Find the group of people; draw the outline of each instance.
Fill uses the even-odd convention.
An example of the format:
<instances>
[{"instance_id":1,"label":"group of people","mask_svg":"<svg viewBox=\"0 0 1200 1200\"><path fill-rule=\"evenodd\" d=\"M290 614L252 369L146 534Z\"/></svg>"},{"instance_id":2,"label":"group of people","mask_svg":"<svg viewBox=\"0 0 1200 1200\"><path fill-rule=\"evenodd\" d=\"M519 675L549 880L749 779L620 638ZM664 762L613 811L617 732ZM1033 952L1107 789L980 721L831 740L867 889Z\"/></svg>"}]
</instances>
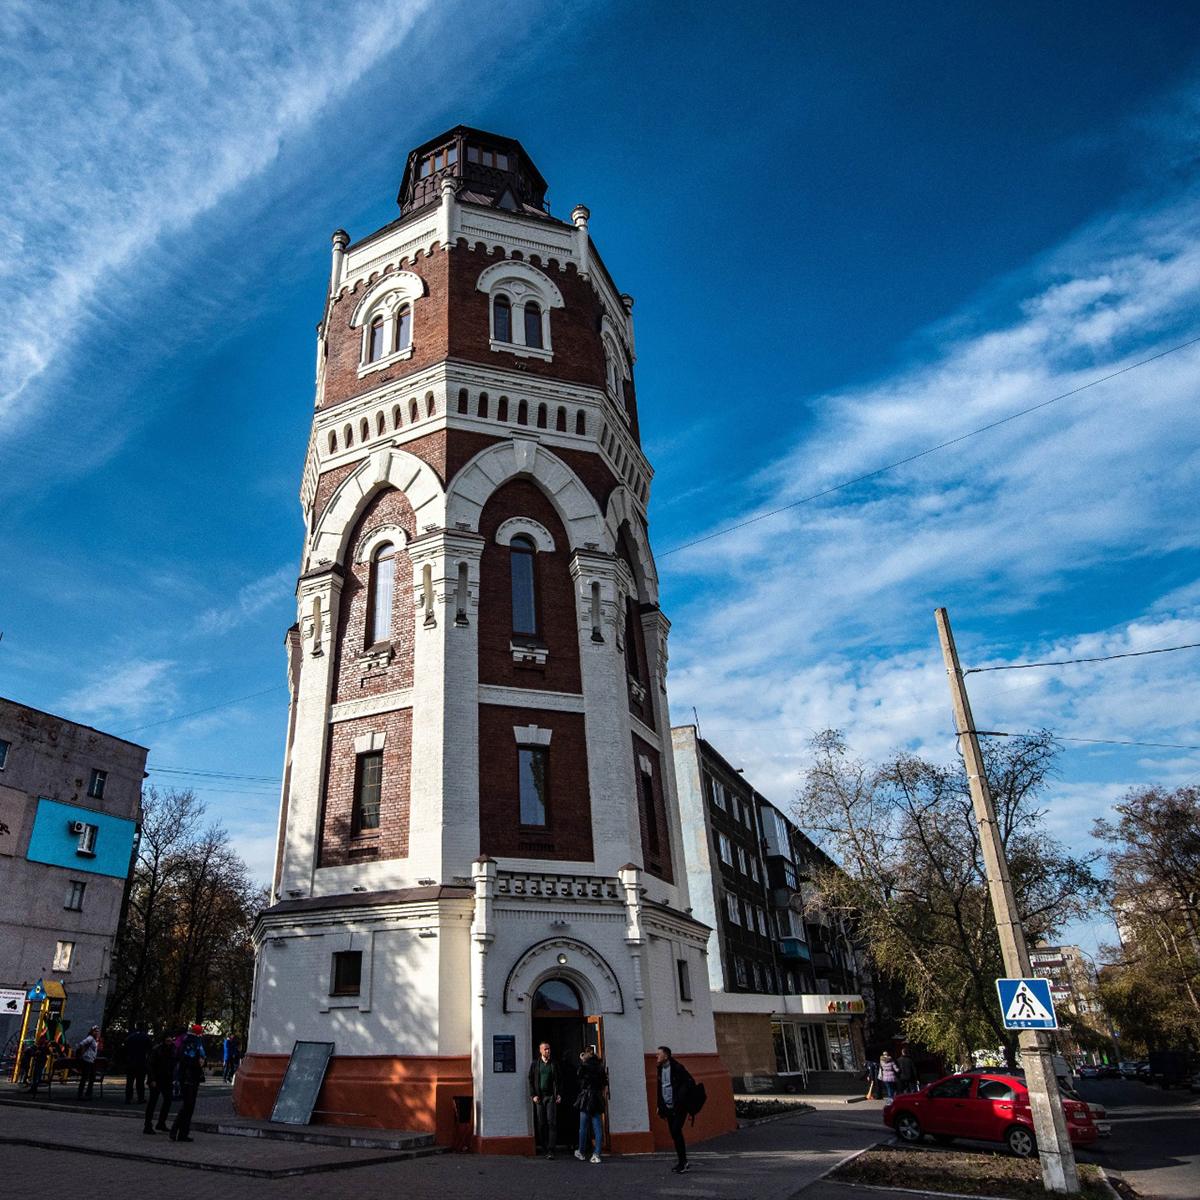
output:
<instances>
[{"instance_id":1,"label":"group of people","mask_svg":"<svg viewBox=\"0 0 1200 1200\"><path fill-rule=\"evenodd\" d=\"M611 1097L608 1070L592 1045L580 1053L575 1075L576 1093L574 1105L578 1112L578 1139L574 1158L600 1165L603 1140L603 1115ZM657 1112L667 1123L677 1157L673 1173L681 1174L690 1170L683 1130L687 1117L695 1113L696 1084L687 1069L673 1057L669 1046L660 1046L657 1051ZM551 1044L544 1042L539 1046L539 1056L531 1064L528 1075L530 1097L534 1107L535 1151L549 1160L553 1158L557 1134L557 1107L562 1102L563 1086L562 1069L553 1057Z\"/></svg>"},{"instance_id":2,"label":"group of people","mask_svg":"<svg viewBox=\"0 0 1200 1200\"><path fill-rule=\"evenodd\" d=\"M869 1060L867 1064L868 1099L880 1098L893 1099L896 1095L918 1090L919 1082L916 1065L907 1046L900 1050L899 1058L894 1058L889 1051L884 1050L877 1061Z\"/></svg>"}]
</instances>

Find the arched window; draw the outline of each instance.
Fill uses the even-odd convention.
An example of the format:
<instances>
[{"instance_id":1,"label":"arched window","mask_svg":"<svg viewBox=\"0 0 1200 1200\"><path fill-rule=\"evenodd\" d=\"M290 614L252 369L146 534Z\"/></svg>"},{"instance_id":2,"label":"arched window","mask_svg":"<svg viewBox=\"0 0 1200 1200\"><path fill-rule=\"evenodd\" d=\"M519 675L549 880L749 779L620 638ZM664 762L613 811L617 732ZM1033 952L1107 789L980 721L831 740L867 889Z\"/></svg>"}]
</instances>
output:
<instances>
[{"instance_id":1,"label":"arched window","mask_svg":"<svg viewBox=\"0 0 1200 1200\"><path fill-rule=\"evenodd\" d=\"M368 591L368 604L366 626L366 646L390 640L392 631L392 613L395 575L395 548L388 542L377 547L372 557Z\"/></svg>"},{"instance_id":2,"label":"arched window","mask_svg":"<svg viewBox=\"0 0 1200 1200\"><path fill-rule=\"evenodd\" d=\"M383 358L385 353L385 346L384 319L381 315L372 320L369 331L368 354L368 361L373 362Z\"/></svg>"},{"instance_id":3,"label":"arched window","mask_svg":"<svg viewBox=\"0 0 1200 1200\"><path fill-rule=\"evenodd\" d=\"M537 427L543 429L547 428L547 407L544 402L538 405L536 423Z\"/></svg>"},{"instance_id":4,"label":"arched window","mask_svg":"<svg viewBox=\"0 0 1200 1200\"><path fill-rule=\"evenodd\" d=\"M536 548L534 542L524 534L512 538L510 545L510 558L512 605L512 628L514 634L532 637L537 635L538 629L535 578L535 562Z\"/></svg>"},{"instance_id":5,"label":"arched window","mask_svg":"<svg viewBox=\"0 0 1200 1200\"><path fill-rule=\"evenodd\" d=\"M416 398L413 398L410 402L410 423L416 423L419 419L419 407Z\"/></svg>"},{"instance_id":6,"label":"arched window","mask_svg":"<svg viewBox=\"0 0 1200 1200\"><path fill-rule=\"evenodd\" d=\"M556 430L560 432L567 432L567 412L564 406L559 406L557 410L556 423Z\"/></svg>"},{"instance_id":7,"label":"arched window","mask_svg":"<svg viewBox=\"0 0 1200 1200\"><path fill-rule=\"evenodd\" d=\"M436 404L435 400L434 393L428 392L425 398L427 416L434 416Z\"/></svg>"},{"instance_id":8,"label":"arched window","mask_svg":"<svg viewBox=\"0 0 1200 1200\"><path fill-rule=\"evenodd\" d=\"M469 394L467 389L463 388L458 392L458 405L457 410L459 414L468 414L469 408Z\"/></svg>"},{"instance_id":9,"label":"arched window","mask_svg":"<svg viewBox=\"0 0 1200 1200\"><path fill-rule=\"evenodd\" d=\"M496 341L511 343L512 339L511 305L507 297L503 295L497 295L493 303L493 336Z\"/></svg>"},{"instance_id":10,"label":"arched window","mask_svg":"<svg viewBox=\"0 0 1200 1200\"><path fill-rule=\"evenodd\" d=\"M377 430L376 428L377 435L383 435L386 431L386 418L384 413L381 410L377 415L376 422Z\"/></svg>"},{"instance_id":11,"label":"arched window","mask_svg":"<svg viewBox=\"0 0 1200 1200\"><path fill-rule=\"evenodd\" d=\"M587 431L586 428L586 417L585 410L577 410L575 426L575 433L578 435L585 435Z\"/></svg>"},{"instance_id":12,"label":"arched window","mask_svg":"<svg viewBox=\"0 0 1200 1200\"><path fill-rule=\"evenodd\" d=\"M478 398L477 411L477 415L482 418L488 418L489 398L487 392L481 392Z\"/></svg>"},{"instance_id":13,"label":"arched window","mask_svg":"<svg viewBox=\"0 0 1200 1200\"><path fill-rule=\"evenodd\" d=\"M400 405L393 405L392 414L392 421L393 429L400 429L402 422L402 411Z\"/></svg>"},{"instance_id":14,"label":"arched window","mask_svg":"<svg viewBox=\"0 0 1200 1200\"><path fill-rule=\"evenodd\" d=\"M524 307L524 343L527 347L542 348L543 344L542 327L542 312L540 307L535 301L528 301Z\"/></svg>"},{"instance_id":15,"label":"arched window","mask_svg":"<svg viewBox=\"0 0 1200 1200\"><path fill-rule=\"evenodd\" d=\"M352 447L354 438L353 433L353 427L348 424L344 427L343 434L343 443L347 448Z\"/></svg>"},{"instance_id":16,"label":"arched window","mask_svg":"<svg viewBox=\"0 0 1200 1200\"><path fill-rule=\"evenodd\" d=\"M508 397L501 395L498 400L497 411L497 420L504 422L508 421Z\"/></svg>"},{"instance_id":17,"label":"arched window","mask_svg":"<svg viewBox=\"0 0 1200 1200\"><path fill-rule=\"evenodd\" d=\"M518 403L517 418L517 423L523 425L528 424L528 403L523 399Z\"/></svg>"},{"instance_id":18,"label":"arched window","mask_svg":"<svg viewBox=\"0 0 1200 1200\"><path fill-rule=\"evenodd\" d=\"M362 442L368 441L370 437L370 427L368 419L364 417L361 419L359 428L360 438Z\"/></svg>"},{"instance_id":19,"label":"arched window","mask_svg":"<svg viewBox=\"0 0 1200 1200\"><path fill-rule=\"evenodd\" d=\"M578 994L572 985L561 979L551 979L544 982L535 993L532 1007L534 1016L583 1015L583 1006Z\"/></svg>"},{"instance_id":20,"label":"arched window","mask_svg":"<svg viewBox=\"0 0 1200 1200\"><path fill-rule=\"evenodd\" d=\"M330 431L328 440L329 452L333 453L337 451L337 438L336 431Z\"/></svg>"},{"instance_id":21,"label":"arched window","mask_svg":"<svg viewBox=\"0 0 1200 1200\"><path fill-rule=\"evenodd\" d=\"M412 308L406 304L398 309L395 315L395 341L394 350L401 351L408 349L411 345L413 325L412 320Z\"/></svg>"}]
</instances>

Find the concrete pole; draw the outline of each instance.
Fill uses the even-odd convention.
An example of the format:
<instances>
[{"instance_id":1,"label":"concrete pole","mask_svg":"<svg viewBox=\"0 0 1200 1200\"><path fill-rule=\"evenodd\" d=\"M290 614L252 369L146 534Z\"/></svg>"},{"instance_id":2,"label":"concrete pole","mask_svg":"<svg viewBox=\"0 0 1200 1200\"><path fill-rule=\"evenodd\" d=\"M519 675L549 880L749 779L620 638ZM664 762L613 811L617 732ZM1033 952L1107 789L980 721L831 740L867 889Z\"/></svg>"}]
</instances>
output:
<instances>
[{"instance_id":1,"label":"concrete pole","mask_svg":"<svg viewBox=\"0 0 1200 1200\"><path fill-rule=\"evenodd\" d=\"M972 802L979 828L990 896L997 926L1005 970L1009 978L1030 978L1033 974L1022 926L1017 909L996 815L946 608L935 611L939 639L950 684L957 733L966 766ZM1046 1191L1077 1196L1080 1191L1076 1166L1053 1066L1053 1054L1047 1034L1025 1029L1018 1035Z\"/></svg>"}]
</instances>

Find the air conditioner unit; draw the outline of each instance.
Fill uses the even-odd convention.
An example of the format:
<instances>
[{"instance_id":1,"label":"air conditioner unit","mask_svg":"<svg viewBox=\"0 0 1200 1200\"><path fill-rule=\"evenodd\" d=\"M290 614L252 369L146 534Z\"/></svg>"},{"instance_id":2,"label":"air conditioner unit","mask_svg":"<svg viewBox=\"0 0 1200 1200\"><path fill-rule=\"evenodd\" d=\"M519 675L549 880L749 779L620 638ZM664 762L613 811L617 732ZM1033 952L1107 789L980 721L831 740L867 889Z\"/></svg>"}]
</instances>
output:
<instances>
[{"instance_id":1,"label":"air conditioner unit","mask_svg":"<svg viewBox=\"0 0 1200 1200\"><path fill-rule=\"evenodd\" d=\"M85 831L86 826L84 822L76 820L70 822L70 831L72 834L79 835Z\"/></svg>"}]
</instances>

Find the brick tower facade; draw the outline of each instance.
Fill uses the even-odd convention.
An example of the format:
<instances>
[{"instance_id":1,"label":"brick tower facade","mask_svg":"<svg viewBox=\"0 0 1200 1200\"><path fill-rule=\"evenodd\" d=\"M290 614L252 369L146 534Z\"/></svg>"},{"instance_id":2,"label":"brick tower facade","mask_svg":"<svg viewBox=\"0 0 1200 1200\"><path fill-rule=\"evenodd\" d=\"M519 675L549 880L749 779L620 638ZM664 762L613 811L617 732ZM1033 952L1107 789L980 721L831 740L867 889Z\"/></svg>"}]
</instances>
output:
<instances>
[{"instance_id":1,"label":"brick tower facade","mask_svg":"<svg viewBox=\"0 0 1200 1200\"><path fill-rule=\"evenodd\" d=\"M653 1047L665 1041L707 1086L710 1100L695 1129L706 1136L733 1127L730 1081L716 1054L705 958L709 929L690 917L666 695L667 633L645 521L651 471L639 445L630 296L618 293L589 237L587 208L575 207L569 224L549 215L545 182L518 142L460 126L412 151L400 186L398 219L358 242L336 231L329 293L318 330L315 410L300 492L306 527L296 623L286 636L291 700L272 906L261 919L249 1053L236 1082L239 1112L267 1116L295 1038L335 1043L316 1118L343 1124L433 1130L443 1142L455 1136L455 1097L473 1096L472 1136L480 1150L519 1152L533 1149L525 1072L539 1041L549 1040L569 1071L583 1044L598 1044L613 1079L607 1130L614 1150L644 1150L668 1141L654 1110ZM559 1127L572 1134L576 1113L568 1108Z\"/></svg>"}]
</instances>

